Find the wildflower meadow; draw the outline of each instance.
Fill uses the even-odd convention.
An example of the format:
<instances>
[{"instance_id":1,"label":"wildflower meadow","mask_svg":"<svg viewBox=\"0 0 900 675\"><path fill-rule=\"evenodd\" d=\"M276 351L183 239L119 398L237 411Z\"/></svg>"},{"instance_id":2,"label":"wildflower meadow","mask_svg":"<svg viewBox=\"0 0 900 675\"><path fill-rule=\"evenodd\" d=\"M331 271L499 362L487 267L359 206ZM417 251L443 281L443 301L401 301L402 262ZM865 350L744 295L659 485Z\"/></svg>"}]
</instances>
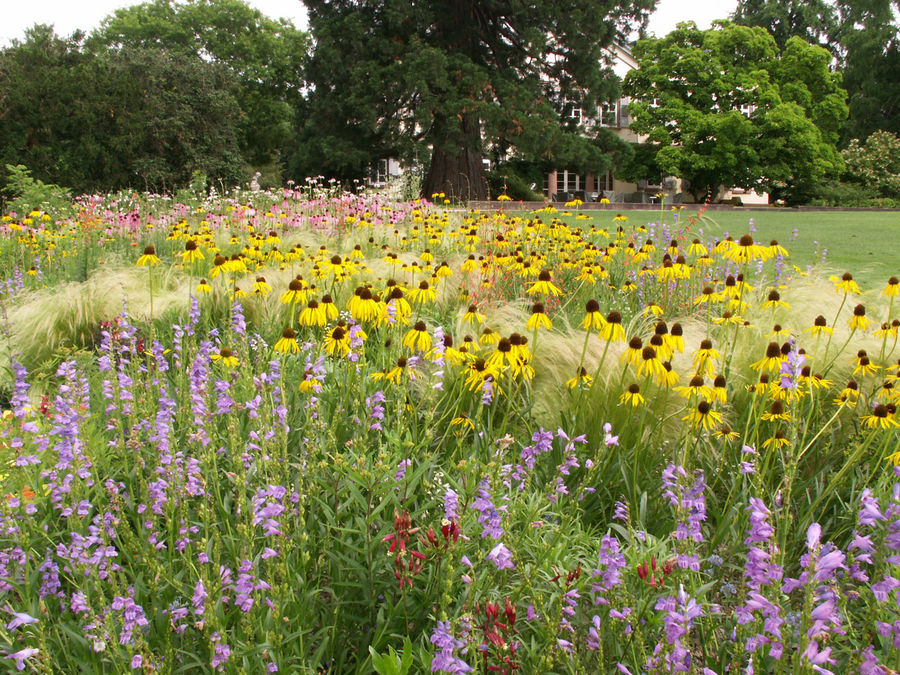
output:
<instances>
[{"instance_id":1,"label":"wildflower meadow","mask_svg":"<svg viewBox=\"0 0 900 675\"><path fill-rule=\"evenodd\" d=\"M760 239L752 226L713 238L699 216L663 205L655 215L582 210L580 202L523 212L507 199L493 211L468 211L434 198L400 203L375 194L348 194L314 182L281 189L182 199L133 192L78 198L62 209L5 214L0 225L0 367L0 486L0 670L39 673L719 673L891 673L900 670L900 360L900 280L888 275L876 285L858 283L852 270L794 265L789 242Z\"/></svg>"}]
</instances>

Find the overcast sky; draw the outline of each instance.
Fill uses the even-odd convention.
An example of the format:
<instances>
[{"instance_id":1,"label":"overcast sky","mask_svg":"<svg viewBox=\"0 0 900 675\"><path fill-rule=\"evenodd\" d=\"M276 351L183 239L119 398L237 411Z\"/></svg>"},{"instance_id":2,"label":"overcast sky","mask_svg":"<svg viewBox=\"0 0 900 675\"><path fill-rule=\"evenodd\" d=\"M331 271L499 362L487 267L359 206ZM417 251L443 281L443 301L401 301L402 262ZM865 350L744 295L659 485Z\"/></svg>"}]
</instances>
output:
<instances>
[{"instance_id":1,"label":"overcast sky","mask_svg":"<svg viewBox=\"0 0 900 675\"><path fill-rule=\"evenodd\" d=\"M53 24L59 34L68 35L78 29L89 32L98 25L103 18L118 8L141 3L141 0L0 0L0 45L7 46L12 38L23 38L25 29L37 23ZM657 12L650 19L650 30L660 36L665 35L680 21L693 20L702 28L707 28L712 20L727 17L735 8L737 0L659 0ZM288 18L301 28L306 28L305 10L300 0L249 0L249 4L259 9L265 14L274 18Z\"/></svg>"}]
</instances>

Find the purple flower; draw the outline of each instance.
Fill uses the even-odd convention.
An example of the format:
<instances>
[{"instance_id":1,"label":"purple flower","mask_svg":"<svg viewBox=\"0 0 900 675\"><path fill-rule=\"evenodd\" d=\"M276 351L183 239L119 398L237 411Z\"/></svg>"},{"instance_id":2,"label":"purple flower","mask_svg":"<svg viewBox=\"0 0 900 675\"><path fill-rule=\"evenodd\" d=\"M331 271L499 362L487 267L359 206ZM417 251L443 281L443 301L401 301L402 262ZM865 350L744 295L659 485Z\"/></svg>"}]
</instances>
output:
<instances>
[{"instance_id":1,"label":"purple flower","mask_svg":"<svg viewBox=\"0 0 900 675\"><path fill-rule=\"evenodd\" d=\"M13 618L7 625L7 630L13 631L20 626L38 622L38 619L31 616L26 613L13 612Z\"/></svg>"},{"instance_id":2,"label":"purple flower","mask_svg":"<svg viewBox=\"0 0 900 675\"><path fill-rule=\"evenodd\" d=\"M496 540L500 539L504 533L501 523L501 519L499 511L493 504L489 490L489 478L485 477L480 483L476 498L469 507L479 512L478 521L483 525L482 538L490 537Z\"/></svg>"},{"instance_id":3,"label":"purple flower","mask_svg":"<svg viewBox=\"0 0 900 675\"><path fill-rule=\"evenodd\" d=\"M444 497L444 514L446 519L452 521L458 520L460 507L458 494L451 488L447 487Z\"/></svg>"},{"instance_id":4,"label":"purple flower","mask_svg":"<svg viewBox=\"0 0 900 675\"><path fill-rule=\"evenodd\" d=\"M515 567L515 566L512 560L512 554L503 543L499 543L491 550L487 557L492 562L495 564L498 570L511 569Z\"/></svg>"},{"instance_id":5,"label":"purple flower","mask_svg":"<svg viewBox=\"0 0 900 675\"><path fill-rule=\"evenodd\" d=\"M8 654L6 658L16 660L16 669L20 671L25 670L25 660L30 658L38 654L39 650L35 648L27 648Z\"/></svg>"},{"instance_id":6,"label":"purple flower","mask_svg":"<svg viewBox=\"0 0 900 675\"><path fill-rule=\"evenodd\" d=\"M439 650L435 655L431 667L431 673L444 672L453 674L468 673L474 669L453 653L458 649L462 649L465 654L465 642L453 637L451 624L446 621L439 621L430 638L431 643Z\"/></svg>"}]
</instances>

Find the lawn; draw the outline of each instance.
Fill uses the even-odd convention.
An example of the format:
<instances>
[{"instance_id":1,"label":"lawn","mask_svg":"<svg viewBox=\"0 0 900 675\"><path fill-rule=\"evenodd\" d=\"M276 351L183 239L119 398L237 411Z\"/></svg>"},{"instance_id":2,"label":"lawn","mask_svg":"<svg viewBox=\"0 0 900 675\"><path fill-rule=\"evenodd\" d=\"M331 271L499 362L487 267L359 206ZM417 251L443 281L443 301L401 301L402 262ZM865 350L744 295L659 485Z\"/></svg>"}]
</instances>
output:
<instances>
[{"instance_id":1,"label":"lawn","mask_svg":"<svg viewBox=\"0 0 900 675\"><path fill-rule=\"evenodd\" d=\"M804 212L774 209L769 211L755 210L749 211L737 210L706 212L692 229L717 238L726 231L735 237L746 232L751 221L756 229L755 239L767 242L773 238L789 247L794 264L803 267L824 263L825 271L834 272L851 271L865 290L874 287L881 288L888 278L900 270L900 212ZM633 211L626 214L631 219L653 222L658 221L659 211ZM666 212L667 222L671 222L672 212ZM694 214L683 212L685 219Z\"/></svg>"}]
</instances>

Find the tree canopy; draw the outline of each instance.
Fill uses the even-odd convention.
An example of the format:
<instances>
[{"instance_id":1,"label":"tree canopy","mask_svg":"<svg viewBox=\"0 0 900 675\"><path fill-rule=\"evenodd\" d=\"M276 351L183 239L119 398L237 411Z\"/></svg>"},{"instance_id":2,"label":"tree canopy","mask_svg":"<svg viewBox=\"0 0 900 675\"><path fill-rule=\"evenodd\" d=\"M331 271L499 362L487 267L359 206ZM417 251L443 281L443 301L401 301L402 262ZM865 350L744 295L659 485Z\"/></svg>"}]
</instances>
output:
<instances>
[{"instance_id":1,"label":"tree canopy","mask_svg":"<svg viewBox=\"0 0 900 675\"><path fill-rule=\"evenodd\" d=\"M722 20L703 32L692 23L684 23L664 38L640 40L632 51L640 66L626 77L625 90L634 100L630 108L634 132L647 135L657 165L664 173L688 179L690 190L700 200L709 192L715 197L720 185L774 191L794 200L808 194L820 180L840 174L843 164L836 146L847 108L839 76L829 71L830 53L793 36L780 51L772 35L763 28L741 26Z\"/></svg>"},{"instance_id":2,"label":"tree canopy","mask_svg":"<svg viewBox=\"0 0 900 675\"><path fill-rule=\"evenodd\" d=\"M609 152L623 145L605 128L584 136L565 116L567 104L588 111L617 96L617 80L608 67L607 48L620 32L643 23L656 0L617 2L589 0L486 1L306 0L315 44L307 73L311 91L305 136L305 170L343 177L356 176L380 157L420 158L422 146L432 147L423 193L442 192L463 198L486 198L487 190L482 159L490 151L502 156L508 149L520 156L566 164L583 169L604 170L610 166Z\"/></svg>"},{"instance_id":3,"label":"tree canopy","mask_svg":"<svg viewBox=\"0 0 900 675\"><path fill-rule=\"evenodd\" d=\"M114 50L124 48L153 49L197 57L225 68L232 73L233 93L240 111L238 132L241 150L248 164L264 164L276 159L295 134L296 115L302 101L303 67L308 46L307 36L287 21L268 18L242 0L154 0L142 4L117 10L105 19L90 41L92 45Z\"/></svg>"},{"instance_id":4,"label":"tree canopy","mask_svg":"<svg viewBox=\"0 0 900 675\"><path fill-rule=\"evenodd\" d=\"M784 49L790 37L799 37L807 42L831 49L833 39L837 25L837 15L836 8L826 0L740 0L732 16L734 22L741 25L763 27L771 33L780 49Z\"/></svg>"}]
</instances>

